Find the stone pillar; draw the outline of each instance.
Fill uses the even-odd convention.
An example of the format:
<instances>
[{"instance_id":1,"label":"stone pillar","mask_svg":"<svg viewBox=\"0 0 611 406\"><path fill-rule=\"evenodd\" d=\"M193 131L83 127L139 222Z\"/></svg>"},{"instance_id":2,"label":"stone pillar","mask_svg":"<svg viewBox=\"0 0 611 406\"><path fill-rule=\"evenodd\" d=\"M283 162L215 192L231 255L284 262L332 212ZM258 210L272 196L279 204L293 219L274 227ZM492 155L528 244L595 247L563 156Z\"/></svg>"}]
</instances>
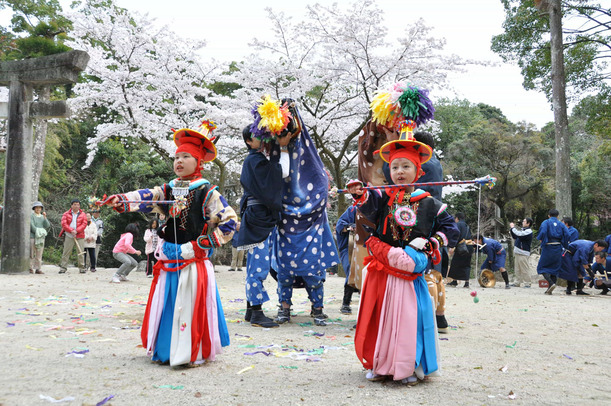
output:
<instances>
[{"instance_id":1,"label":"stone pillar","mask_svg":"<svg viewBox=\"0 0 611 406\"><path fill-rule=\"evenodd\" d=\"M5 172L5 185L2 239L2 273L18 273L29 268L30 246L30 229L29 218L31 210L31 165L15 166L7 165ZM30 162L32 155L32 125L28 115L29 102L32 98L32 86L19 81L11 81L9 88L9 117L6 162ZM17 241L24 242L20 244L10 243Z\"/></svg>"}]
</instances>

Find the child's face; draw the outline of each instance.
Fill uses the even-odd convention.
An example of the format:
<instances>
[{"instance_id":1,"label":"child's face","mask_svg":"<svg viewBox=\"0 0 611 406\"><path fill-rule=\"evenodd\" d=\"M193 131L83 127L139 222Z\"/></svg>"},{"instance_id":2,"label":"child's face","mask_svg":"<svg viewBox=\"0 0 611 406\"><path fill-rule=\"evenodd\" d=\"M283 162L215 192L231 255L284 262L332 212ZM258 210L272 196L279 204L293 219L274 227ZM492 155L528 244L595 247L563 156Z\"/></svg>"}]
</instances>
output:
<instances>
[{"instance_id":1,"label":"child's face","mask_svg":"<svg viewBox=\"0 0 611 406\"><path fill-rule=\"evenodd\" d=\"M417 169L414 163L406 158L395 158L390 164L390 173L392 181L396 184L405 184L412 183L416 178L416 174Z\"/></svg>"},{"instance_id":2,"label":"child's face","mask_svg":"<svg viewBox=\"0 0 611 406\"><path fill-rule=\"evenodd\" d=\"M599 255L595 256L595 262L599 264L604 264L606 263L606 259L605 257L597 256Z\"/></svg>"},{"instance_id":3,"label":"child's face","mask_svg":"<svg viewBox=\"0 0 611 406\"><path fill-rule=\"evenodd\" d=\"M261 140L257 138L253 137L251 137L247 142L251 149L257 150L260 149L261 145Z\"/></svg>"},{"instance_id":4,"label":"child's face","mask_svg":"<svg viewBox=\"0 0 611 406\"><path fill-rule=\"evenodd\" d=\"M177 176L182 177L189 176L196 172L197 168L197 159L190 154L186 152L180 152L175 155L174 162L174 172Z\"/></svg>"}]
</instances>

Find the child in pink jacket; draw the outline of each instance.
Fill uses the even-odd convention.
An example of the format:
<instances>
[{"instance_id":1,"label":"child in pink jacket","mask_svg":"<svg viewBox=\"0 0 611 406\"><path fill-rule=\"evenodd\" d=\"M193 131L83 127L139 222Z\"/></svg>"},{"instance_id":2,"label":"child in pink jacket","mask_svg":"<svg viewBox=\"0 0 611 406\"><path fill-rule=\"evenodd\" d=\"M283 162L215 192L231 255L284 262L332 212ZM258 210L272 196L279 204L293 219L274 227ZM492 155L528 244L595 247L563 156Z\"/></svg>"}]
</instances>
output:
<instances>
[{"instance_id":1,"label":"child in pink jacket","mask_svg":"<svg viewBox=\"0 0 611 406\"><path fill-rule=\"evenodd\" d=\"M136 223L131 223L126 226L125 233L123 233L113 249L113 257L122 263L116 273L112 278L111 283L119 283L122 281L128 281L127 276L131 271L137 267L138 263L130 254L141 255L141 251L135 249L132 245L134 238L138 238L139 232L138 227Z\"/></svg>"}]
</instances>

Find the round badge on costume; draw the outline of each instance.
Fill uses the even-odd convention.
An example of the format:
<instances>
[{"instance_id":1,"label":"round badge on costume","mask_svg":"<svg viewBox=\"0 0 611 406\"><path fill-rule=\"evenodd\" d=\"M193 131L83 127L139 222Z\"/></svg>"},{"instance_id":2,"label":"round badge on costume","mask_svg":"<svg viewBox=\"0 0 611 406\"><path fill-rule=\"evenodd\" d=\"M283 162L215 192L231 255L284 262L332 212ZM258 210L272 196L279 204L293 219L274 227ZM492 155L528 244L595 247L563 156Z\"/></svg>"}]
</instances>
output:
<instances>
[{"instance_id":1,"label":"round badge on costume","mask_svg":"<svg viewBox=\"0 0 611 406\"><path fill-rule=\"evenodd\" d=\"M416 223L416 213L408 206L403 206L396 209L394 215L396 223L401 226L406 227L413 227Z\"/></svg>"}]
</instances>

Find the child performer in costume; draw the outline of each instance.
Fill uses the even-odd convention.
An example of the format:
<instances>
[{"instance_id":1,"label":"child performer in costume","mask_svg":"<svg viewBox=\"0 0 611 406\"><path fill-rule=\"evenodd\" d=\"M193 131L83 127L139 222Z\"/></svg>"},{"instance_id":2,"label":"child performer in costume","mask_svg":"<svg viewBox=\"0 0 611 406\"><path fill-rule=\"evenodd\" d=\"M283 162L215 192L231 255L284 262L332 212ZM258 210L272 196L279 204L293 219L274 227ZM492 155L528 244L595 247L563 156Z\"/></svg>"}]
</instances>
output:
<instances>
[{"instance_id":1,"label":"child performer in costume","mask_svg":"<svg viewBox=\"0 0 611 406\"><path fill-rule=\"evenodd\" d=\"M223 346L229 345L229 337L214 275L213 265L208 258L211 250L231 240L237 221L236 213L214 186L201 176L204 163L214 160L216 156L216 147L208 136L215 126L212 122L204 121L198 130L180 129L174 133L174 141L177 146L174 161L174 171L178 178L158 187L111 196L107 202L119 212L138 211L147 213L152 211L168 214L168 219L161 231L155 255L158 261L154 267L154 277L150 291L141 331L142 342L153 360L173 366L186 364L197 365L209 360L213 361Z\"/></svg>"},{"instance_id":2,"label":"child performer in costume","mask_svg":"<svg viewBox=\"0 0 611 406\"><path fill-rule=\"evenodd\" d=\"M371 255L365 259L366 266L355 338L355 348L358 358L368 371L367 379L374 381L389 378L414 385L418 378L438 373L439 365L434 312L426 281L423 276L430 256L435 264L440 260L439 247L458 237L452 216L446 212L446 205L435 199L427 192L409 187L364 191L359 184L348 188L350 193L360 195L357 209L376 226L366 244ZM373 118L380 124L400 131L400 139L383 144L379 152L381 158L390 163L391 179L395 185L411 184L422 174L421 165L432 157L431 147L414 140L411 130L431 117L434 110L425 90L397 83L389 92L379 92L372 103Z\"/></svg>"},{"instance_id":3,"label":"child performer in costume","mask_svg":"<svg viewBox=\"0 0 611 406\"><path fill-rule=\"evenodd\" d=\"M276 137L273 143L271 134L267 128L263 131L254 123L255 128L250 125L243 129L243 138L248 150L248 154L243 164L240 180L244 191L240 205L242 223L237 238L237 246L239 250L248 250L247 259L247 268L245 288L247 301L245 320L250 322L252 326L268 328L278 327L278 323L267 317L262 310L262 304L270 300L263 284L269 273L271 265L270 242L270 237L280 219L280 214L282 210L282 192L283 181L289 174L289 156L287 146L291 138L288 134L281 137ZM275 147L268 156L264 151L272 143L280 145L280 152ZM280 112L282 108L275 103L272 111ZM279 126L278 131L281 131L283 126Z\"/></svg>"}]
</instances>

